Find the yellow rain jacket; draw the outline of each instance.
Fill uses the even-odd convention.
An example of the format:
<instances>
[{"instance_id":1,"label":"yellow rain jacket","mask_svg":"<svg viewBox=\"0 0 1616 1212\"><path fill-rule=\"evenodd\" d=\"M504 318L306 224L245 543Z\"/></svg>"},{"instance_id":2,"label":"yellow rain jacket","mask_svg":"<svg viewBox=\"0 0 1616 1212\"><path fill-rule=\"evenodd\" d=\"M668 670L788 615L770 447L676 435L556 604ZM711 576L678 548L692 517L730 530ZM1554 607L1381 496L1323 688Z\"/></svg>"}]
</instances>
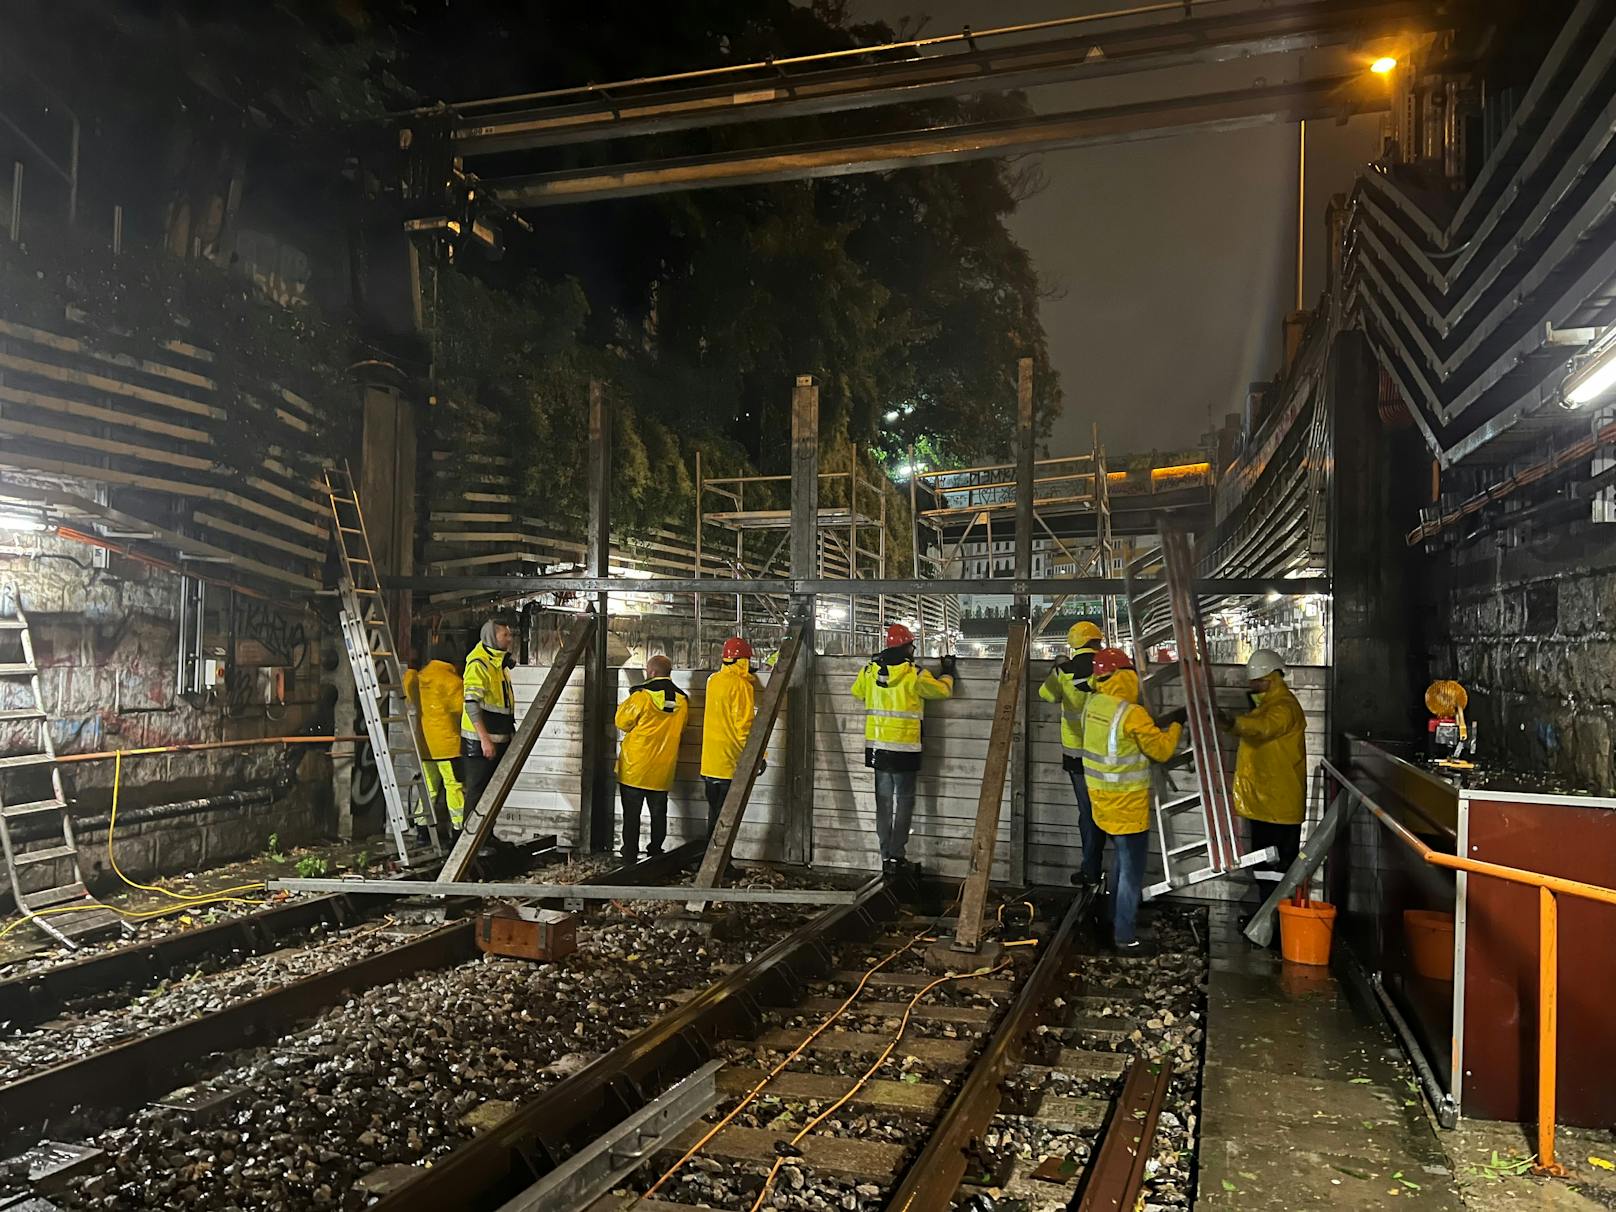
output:
<instances>
[{"instance_id":1,"label":"yellow rain jacket","mask_svg":"<svg viewBox=\"0 0 1616 1212\"><path fill-rule=\"evenodd\" d=\"M705 778L733 779L739 757L752 728L760 682L750 671L749 662L743 659L725 664L712 674L706 685L700 772Z\"/></svg>"},{"instance_id":2,"label":"yellow rain jacket","mask_svg":"<svg viewBox=\"0 0 1616 1212\"><path fill-rule=\"evenodd\" d=\"M620 784L651 791L666 791L673 785L681 736L688 716L688 696L668 678L657 678L635 687L619 707L615 716L615 725L623 734L616 772Z\"/></svg>"},{"instance_id":3,"label":"yellow rain jacket","mask_svg":"<svg viewBox=\"0 0 1616 1212\"><path fill-rule=\"evenodd\" d=\"M514 726L514 699L506 663L507 653L490 648L479 642L467 655L463 680L463 701L478 701L484 714L484 723L495 742L511 740ZM460 729L462 738L475 742L480 738L474 724L462 706Z\"/></svg>"},{"instance_id":4,"label":"yellow rain jacket","mask_svg":"<svg viewBox=\"0 0 1616 1212\"><path fill-rule=\"evenodd\" d=\"M1147 710L1138 704L1140 685L1136 671L1124 668L1097 682L1096 692L1089 696L1083 715L1083 763L1095 824L1110 835L1136 834L1148 830L1151 801L1150 761L1165 762L1177 749L1182 726L1174 722L1164 731L1157 726Z\"/></svg>"},{"instance_id":5,"label":"yellow rain jacket","mask_svg":"<svg viewBox=\"0 0 1616 1212\"><path fill-rule=\"evenodd\" d=\"M1061 735L1064 769L1077 770L1081 764L1084 707L1093 690L1091 678L1093 655L1101 644L1095 640L1075 650L1068 661L1057 663L1038 690L1042 701L1061 704Z\"/></svg>"},{"instance_id":6,"label":"yellow rain jacket","mask_svg":"<svg viewBox=\"0 0 1616 1212\"><path fill-rule=\"evenodd\" d=\"M1306 716L1280 672L1266 676L1264 689L1256 695L1255 709L1234 719L1233 729L1239 739L1233 787L1235 811L1248 819L1280 824L1298 824L1303 820L1306 789Z\"/></svg>"},{"instance_id":7,"label":"yellow rain jacket","mask_svg":"<svg viewBox=\"0 0 1616 1212\"><path fill-rule=\"evenodd\" d=\"M463 709L463 683L459 672L449 663L432 659L421 671L407 670L404 677L406 693L416 710L427 749L427 757L436 760L448 760L459 756L461 751L457 716Z\"/></svg>"},{"instance_id":8,"label":"yellow rain jacket","mask_svg":"<svg viewBox=\"0 0 1616 1212\"><path fill-rule=\"evenodd\" d=\"M865 704L866 766L886 770L919 770L921 757L923 707L924 701L948 699L952 694L954 679L950 676L937 677L901 657L896 650L887 649L862 668L851 688L851 694Z\"/></svg>"}]
</instances>

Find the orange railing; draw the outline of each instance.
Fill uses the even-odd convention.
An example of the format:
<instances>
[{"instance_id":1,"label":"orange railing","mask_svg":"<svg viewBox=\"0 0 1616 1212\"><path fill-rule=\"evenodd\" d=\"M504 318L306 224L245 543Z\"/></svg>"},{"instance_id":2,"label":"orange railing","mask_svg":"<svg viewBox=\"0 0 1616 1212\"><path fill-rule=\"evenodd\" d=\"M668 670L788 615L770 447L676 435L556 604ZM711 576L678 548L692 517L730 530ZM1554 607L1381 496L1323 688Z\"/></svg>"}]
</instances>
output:
<instances>
[{"instance_id":1,"label":"orange railing","mask_svg":"<svg viewBox=\"0 0 1616 1212\"><path fill-rule=\"evenodd\" d=\"M1557 1068L1558 970L1558 896L1562 894L1616 906L1616 890L1600 886L1435 851L1351 782L1327 760L1319 765L1353 798L1371 811L1390 832L1430 865L1539 888L1538 1107L1538 1153L1534 1173L1564 1175L1564 1170L1555 1161L1555 1111Z\"/></svg>"}]
</instances>

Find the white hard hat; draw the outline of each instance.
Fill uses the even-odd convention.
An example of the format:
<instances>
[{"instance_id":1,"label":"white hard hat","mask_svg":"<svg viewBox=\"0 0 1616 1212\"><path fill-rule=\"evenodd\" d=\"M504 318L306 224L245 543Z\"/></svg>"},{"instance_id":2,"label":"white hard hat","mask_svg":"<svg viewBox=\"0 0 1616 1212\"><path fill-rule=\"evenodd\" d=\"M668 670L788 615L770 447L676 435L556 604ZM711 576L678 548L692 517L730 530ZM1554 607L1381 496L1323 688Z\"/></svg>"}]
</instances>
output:
<instances>
[{"instance_id":1,"label":"white hard hat","mask_svg":"<svg viewBox=\"0 0 1616 1212\"><path fill-rule=\"evenodd\" d=\"M1285 664L1279 654L1269 649L1257 649L1251 655L1246 666L1247 680L1254 681L1277 671L1283 672Z\"/></svg>"}]
</instances>

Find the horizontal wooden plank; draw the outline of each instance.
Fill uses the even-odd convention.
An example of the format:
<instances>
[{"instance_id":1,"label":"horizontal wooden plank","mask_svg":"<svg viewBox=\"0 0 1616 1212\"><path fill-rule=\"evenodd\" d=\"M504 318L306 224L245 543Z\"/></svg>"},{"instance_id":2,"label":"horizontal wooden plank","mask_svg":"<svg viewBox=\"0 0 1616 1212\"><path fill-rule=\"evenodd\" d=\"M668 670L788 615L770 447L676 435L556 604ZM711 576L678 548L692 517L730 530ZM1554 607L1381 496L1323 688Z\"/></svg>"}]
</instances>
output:
<instances>
[{"instance_id":1,"label":"horizontal wooden plank","mask_svg":"<svg viewBox=\"0 0 1616 1212\"><path fill-rule=\"evenodd\" d=\"M126 439L103 438L57 426L46 426L16 420L0 418L0 432L34 439L45 443L95 451L192 470L211 471L215 465L211 459L139 444Z\"/></svg>"},{"instance_id":2,"label":"horizontal wooden plank","mask_svg":"<svg viewBox=\"0 0 1616 1212\"><path fill-rule=\"evenodd\" d=\"M0 368L108 394L117 395L192 415L223 419L227 416L222 409L172 393L144 387L107 375L65 367L36 359L0 352Z\"/></svg>"},{"instance_id":3,"label":"horizontal wooden plank","mask_svg":"<svg viewBox=\"0 0 1616 1212\"><path fill-rule=\"evenodd\" d=\"M941 1106L945 1091L942 1086L929 1083L912 1083L872 1078L849 1100L850 1104L926 1117L936 1112ZM831 1075L785 1072L771 1080L765 1091L773 1098L829 1103L845 1097L854 1084L854 1078ZM767 1077L764 1070L739 1066L725 1066L717 1075L718 1088L722 1094L734 1096L747 1093Z\"/></svg>"},{"instance_id":4,"label":"horizontal wooden plank","mask_svg":"<svg viewBox=\"0 0 1616 1212\"><path fill-rule=\"evenodd\" d=\"M129 428L204 445L211 444L212 438L206 431L118 409L9 386L0 386L0 401L55 414L76 416L106 424Z\"/></svg>"}]
</instances>

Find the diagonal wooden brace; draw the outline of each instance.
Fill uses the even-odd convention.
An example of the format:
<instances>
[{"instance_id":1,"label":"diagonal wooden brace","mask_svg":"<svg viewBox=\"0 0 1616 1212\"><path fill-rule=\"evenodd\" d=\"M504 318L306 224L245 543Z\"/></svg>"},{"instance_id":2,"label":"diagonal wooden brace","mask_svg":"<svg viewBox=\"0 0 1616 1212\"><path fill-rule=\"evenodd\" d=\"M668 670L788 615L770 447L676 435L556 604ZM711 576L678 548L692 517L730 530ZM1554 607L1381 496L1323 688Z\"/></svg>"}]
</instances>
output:
<instances>
[{"instance_id":1,"label":"diagonal wooden brace","mask_svg":"<svg viewBox=\"0 0 1616 1212\"><path fill-rule=\"evenodd\" d=\"M764 755L801 647L804 628L798 621L792 627L780 649L775 668L757 710L753 725L737 762L736 775L731 783L694 884L696 888L717 889L728 865L749 798L762 767ZM686 907L691 913L701 913L706 905L706 900L691 900Z\"/></svg>"},{"instance_id":2,"label":"diagonal wooden brace","mask_svg":"<svg viewBox=\"0 0 1616 1212\"><path fill-rule=\"evenodd\" d=\"M463 829L438 876L438 881L459 881L466 878L475 855L488 836L541 732L554 710L571 675L587 648L597 621L594 615L581 617L573 623L543 684L515 731L511 742L476 805L467 805Z\"/></svg>"}]
</instances>

